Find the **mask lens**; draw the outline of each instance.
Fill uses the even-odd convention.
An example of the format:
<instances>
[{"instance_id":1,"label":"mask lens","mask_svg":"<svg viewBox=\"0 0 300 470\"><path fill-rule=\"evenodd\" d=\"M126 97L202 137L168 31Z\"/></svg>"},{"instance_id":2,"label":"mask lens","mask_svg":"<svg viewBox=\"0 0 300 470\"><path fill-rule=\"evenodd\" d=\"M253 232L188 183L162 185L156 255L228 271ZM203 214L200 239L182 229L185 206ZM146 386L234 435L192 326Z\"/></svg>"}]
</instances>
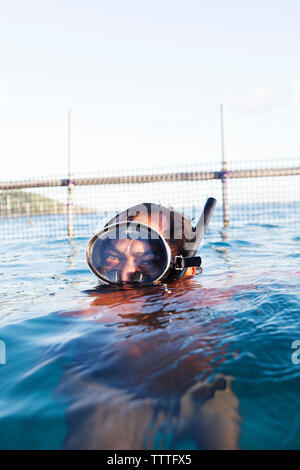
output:
<instances>
[{"instance_id":1,"label":"mask lens","mask_svg":"<svg viewBox=\"0 0 300 470\"><path fill-rule=\"evenodd\" d=\"M90 250L90 263L94 271L100 278L109 283L128 282L140 283L153 282L161 276L167 268L169 263L169 256L164 241L157 232L146 226L139 224L126 223L112 226L107 230L101 233L95 238Z\"/></svg>"}]
</instances>

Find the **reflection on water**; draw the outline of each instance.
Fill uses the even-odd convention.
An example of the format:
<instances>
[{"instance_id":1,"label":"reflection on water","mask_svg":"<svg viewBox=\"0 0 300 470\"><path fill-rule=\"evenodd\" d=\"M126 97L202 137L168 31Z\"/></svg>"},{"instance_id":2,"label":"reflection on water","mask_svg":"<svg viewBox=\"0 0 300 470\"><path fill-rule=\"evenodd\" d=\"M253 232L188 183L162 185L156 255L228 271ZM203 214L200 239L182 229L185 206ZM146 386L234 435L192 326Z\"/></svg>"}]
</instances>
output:
<instances>
[{"instance_id":1,"label":"reflection on water","mask_svg":"<svg viewBox=\"0 0 300 470\"><path fill-rule=\"evenodd\" d=\"M232 391L230 377L215 378L215 369L229 356L227 336L230 328L230 318L215 317L209 313L209 308L225 300L220 298L220 292L203 289L196 281L185 279L172 284L153 287L127 288L102 287L88 292L91 304L86 308L64 314L92 322L92 332L79 341L71 362L67 366L58 388L58 393L67 396L70 404L67 414L69 431L63 446L67 448L165 448L183 448L187 445L193 448L234 448L238 447L239 427L238 400ZM234 289L225 294L229 298L235 293Z\"/></svg>"}]
</instances>

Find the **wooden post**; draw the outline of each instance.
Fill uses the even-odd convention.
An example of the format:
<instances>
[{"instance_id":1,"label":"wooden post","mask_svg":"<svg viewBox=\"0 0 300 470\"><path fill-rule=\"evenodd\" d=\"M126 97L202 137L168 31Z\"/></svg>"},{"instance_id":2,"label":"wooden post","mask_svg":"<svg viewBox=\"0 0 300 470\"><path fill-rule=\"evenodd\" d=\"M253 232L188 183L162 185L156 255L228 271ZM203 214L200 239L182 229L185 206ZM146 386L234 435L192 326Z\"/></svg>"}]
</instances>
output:
<instances>
[{"instance_id":1,"label":"wooden post","mask_svg":"<svg viewBox=\"0 0 300 470\"><path fill-rule=\"evenodd\" d=\"M221 134L222 156L222 186L223 208L223 224L226 228L229 224L229 214L228 193L228 181L227 166L226 143L226 131L225 112L225 108L224 104L221 104Z\"/></svg>"},{"instance_id":2,"label":"wooden post","mask_svg":"<svg viewBox=\"0 0 300 470\"><path fill-rule=\"evenodd\" d=\"M72 177L71 154L71 110L69 110L68 113L68 196L67 207L68 229L68 237L72 237L74 235L73 212L73 184Z\"/></svg>"}]
</instances>

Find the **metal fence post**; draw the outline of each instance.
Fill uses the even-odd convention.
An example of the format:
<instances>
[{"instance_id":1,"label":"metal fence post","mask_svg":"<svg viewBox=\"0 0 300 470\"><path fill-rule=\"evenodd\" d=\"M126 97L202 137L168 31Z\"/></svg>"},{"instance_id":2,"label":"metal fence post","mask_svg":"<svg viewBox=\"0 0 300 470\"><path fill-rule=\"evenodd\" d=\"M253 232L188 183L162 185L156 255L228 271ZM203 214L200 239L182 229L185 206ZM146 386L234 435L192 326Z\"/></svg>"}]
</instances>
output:
<instances>
[{"instance_id":1,"label":"metal fence post","mask_svg":"<svg viewBox=\"0 0 300 470\"><path fill-rule=\"evenodd\" d=\"M71 110L69 110L68 113L68 196L67 207L68 229L68 237L72 237L74 234L73 211L73 183L72 179L71 156Z\"/></svg>"},{"instance_id":2,"label":"metal fence post","mask_svg":"<svg viewBox=\"0 0 300 470\"><path fill-rule=\"evenodd\" d=\"M228 193L228 173L227 166L226 143L226 138L225 133L226 129L225 116L225 108L224 104L220 104L221 118L221 134L222 156L222 186L223 208L223 224L226 228L229 224L229 214Z\"/></svg>"}]
</instances>

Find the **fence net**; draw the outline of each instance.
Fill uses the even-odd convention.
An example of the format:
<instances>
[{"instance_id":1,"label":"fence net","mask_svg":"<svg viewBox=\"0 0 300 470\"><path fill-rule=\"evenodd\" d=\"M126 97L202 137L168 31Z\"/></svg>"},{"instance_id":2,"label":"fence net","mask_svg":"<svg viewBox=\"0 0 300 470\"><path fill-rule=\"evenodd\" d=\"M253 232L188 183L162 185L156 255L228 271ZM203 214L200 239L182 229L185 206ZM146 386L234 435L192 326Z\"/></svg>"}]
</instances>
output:
<instances>
[{"instance_id":1,"label":"fence net","mask_svg":"<svg viewBox=\"0 0 300 470\"><path fill-rule=\"evenodd\" d=\"M180 211L195 221L200 215L203 206L207 197L212 196L218 200L216 209L211 220L211 226L222 228L224 219L223 202L224 184L227 192L229 226L260 223L273 224L280 223L283 217L286 223L300 224L300 158L291 160L286 160L266 163L260 162L231 163L226 172L220 171L220 165L195 165L171 167L149 170L96 173L89 175L73 175L71 181L61 177L4 182L0 182L0 236L2 240L30 239L44 237L67 237L71 220L74 237L88 237L101 228L109 218L122 210L139 203L152 202Z\"/></svg>"}]
</instances>

